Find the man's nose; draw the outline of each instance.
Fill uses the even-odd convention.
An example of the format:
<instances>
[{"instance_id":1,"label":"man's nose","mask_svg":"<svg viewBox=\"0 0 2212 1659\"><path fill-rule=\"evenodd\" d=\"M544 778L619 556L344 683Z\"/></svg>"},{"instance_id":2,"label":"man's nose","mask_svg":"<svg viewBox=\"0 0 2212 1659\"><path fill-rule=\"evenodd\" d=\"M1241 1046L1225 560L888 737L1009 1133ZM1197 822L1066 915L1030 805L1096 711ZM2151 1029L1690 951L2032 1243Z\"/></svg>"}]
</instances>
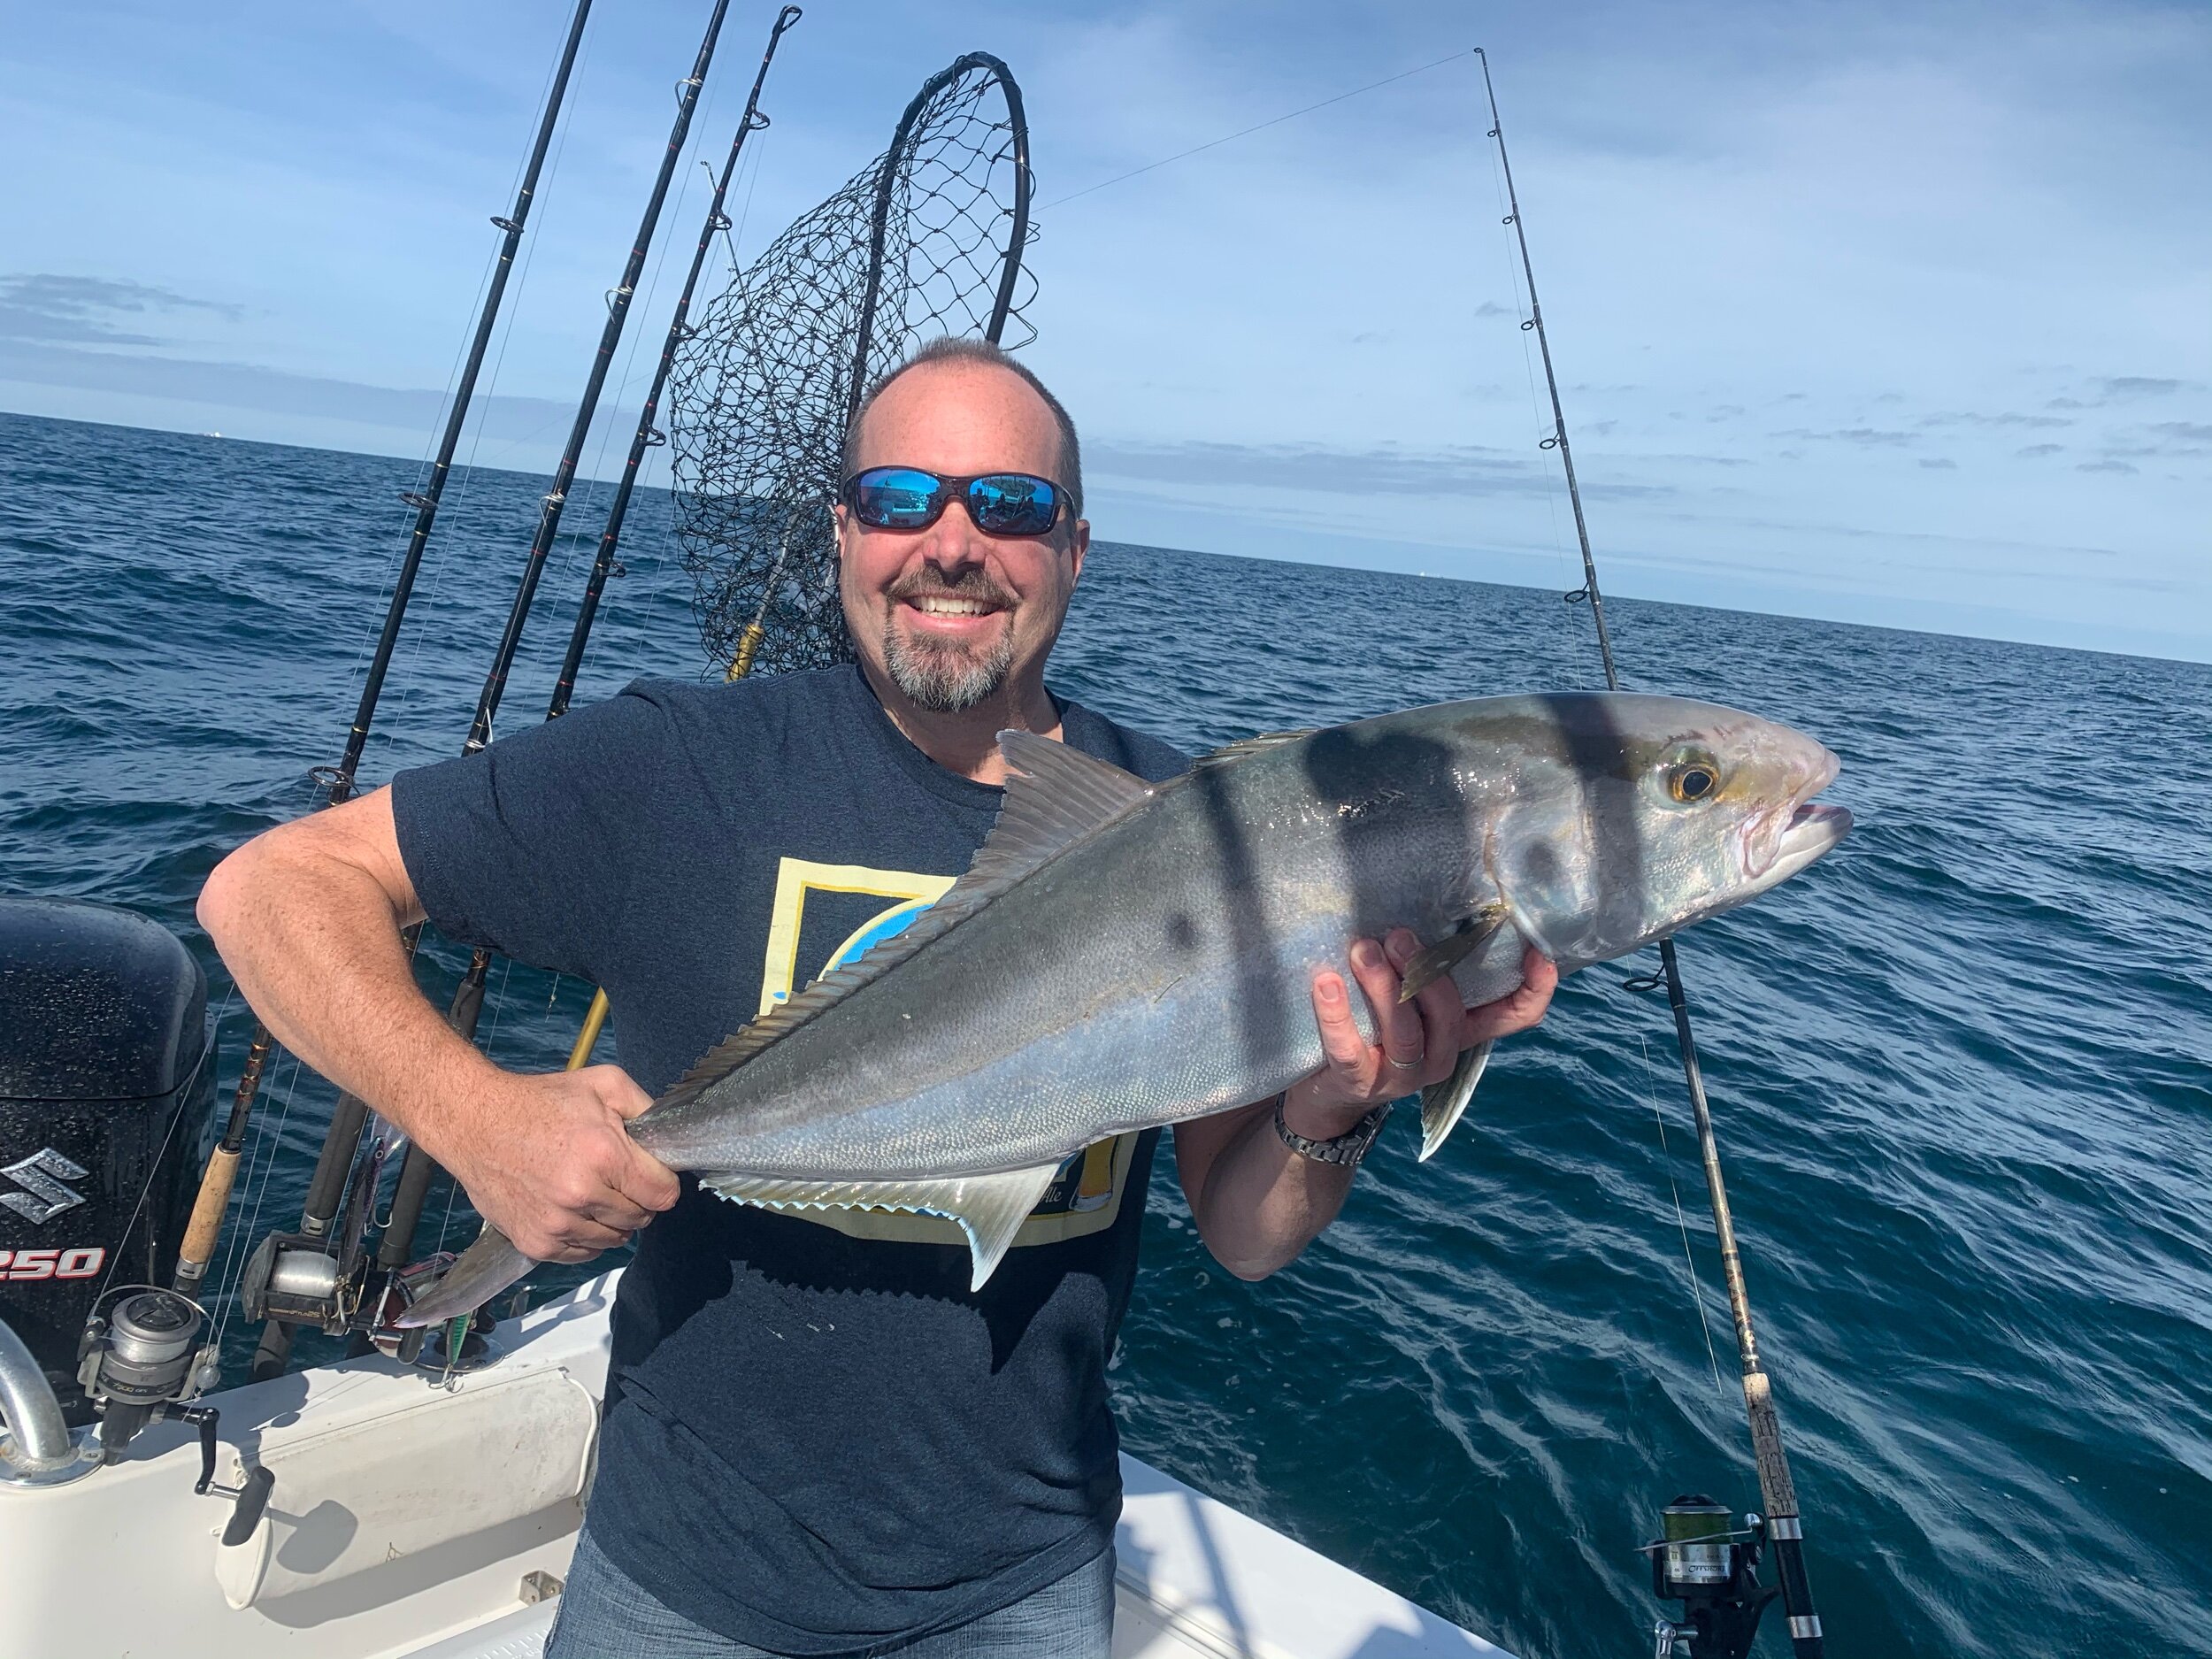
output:
<instances>
[{"instance_id":1,"label":"man's nose","mask_svg":"<svg viewBox=\"0 0 2212 1659\"><path fill-rule=\"evenodd\" d=\"M919 551L923 559L942 572L954 573L984 564L986 554L985 540L972 522L964 502L955 500L924 534Z\"/></svg>"}]
</instances>

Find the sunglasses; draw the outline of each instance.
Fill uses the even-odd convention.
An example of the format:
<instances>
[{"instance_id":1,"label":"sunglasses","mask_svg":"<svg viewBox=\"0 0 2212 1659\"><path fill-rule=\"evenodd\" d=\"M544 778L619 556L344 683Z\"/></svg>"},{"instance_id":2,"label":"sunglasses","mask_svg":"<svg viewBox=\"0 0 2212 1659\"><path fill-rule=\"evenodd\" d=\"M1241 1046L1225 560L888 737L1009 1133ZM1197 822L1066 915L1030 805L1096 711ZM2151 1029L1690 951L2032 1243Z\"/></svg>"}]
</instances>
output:
<instances>
[{"instance_id":1,"label":"sunglasses","mask_svg":"<svg viewBox=\"0 0 2212 1659\"><path fill-rule=\"evenodd\" d=\"M879 529L918 531L935 524L956 495L964 500L971 522L983 534L997 537L1028 537L1044 534L1059 520L1064 492L1049 480L1018 472L996 472L962 478L947 478L914 467L887 466L867 469L846 480L841 491L843 502L863 525Z\"/></svg>"}]
</instances>

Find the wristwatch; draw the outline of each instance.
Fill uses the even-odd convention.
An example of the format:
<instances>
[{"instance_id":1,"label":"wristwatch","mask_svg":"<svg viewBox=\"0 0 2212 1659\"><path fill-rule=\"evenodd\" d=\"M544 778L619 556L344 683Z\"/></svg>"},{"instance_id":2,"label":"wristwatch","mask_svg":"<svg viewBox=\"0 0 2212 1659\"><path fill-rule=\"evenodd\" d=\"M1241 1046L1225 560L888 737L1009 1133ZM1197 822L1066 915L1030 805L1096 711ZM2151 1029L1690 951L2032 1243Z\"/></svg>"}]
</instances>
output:
<instances>
[{"instance_id":1,"label":"wristwatch","mask_svg":"<svg viewBox=\"0 0 2212 1659\"><path fill-rule=\"evenodd\" d=\"M1286 1092L1276 1098L1273 1114L1274 1128L1285 1145L1306 1158L1349 1169L1356 1167L1367 1154L1395 1102L1385 1102L1368 1111L1346 1133L1332 1139L1317 1141L1299 1134L1288 1127L1285 1117Z\"/></svg>"}]
</instances>

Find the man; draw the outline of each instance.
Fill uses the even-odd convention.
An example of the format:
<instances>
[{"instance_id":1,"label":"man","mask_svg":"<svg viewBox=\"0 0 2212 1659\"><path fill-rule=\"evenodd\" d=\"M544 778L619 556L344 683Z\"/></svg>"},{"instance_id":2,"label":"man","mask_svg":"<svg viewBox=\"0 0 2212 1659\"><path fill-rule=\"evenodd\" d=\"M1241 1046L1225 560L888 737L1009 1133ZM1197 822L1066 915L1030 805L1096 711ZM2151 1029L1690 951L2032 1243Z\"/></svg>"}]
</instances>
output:
<instances>
[{"instance_id":1,"label":"man","mask_svg":"<svg viewBox=\"0 0 2212 1659\"><path fill-rule=\"evenodd\" d=\"M961 874L990 827L1005 772L995 733L1013 727L1058 739L1156 780L1182 770L1180 755L1048 693L1042 672L1088 549L1074 426L1035 377L993 346L941 340L874 388L852 430L837 521L842 598L857 666L711 687L642 680L605 703L258 838L214 872L199 912L250 1002L294 1052L401 1125L464 1184L479 1210L533 1257L580 1262L645 1228L618 1298L597 1485L549 1655L557 1659L618 1655L1106 1655L1119 1488L1104 1369L1128 1294L1156 1133L1123 1137L1071 1161L983 1291L969 1292L966 1247L951 1222L862 1211L778 1213L720 1202L641 1152L622 1128L713 1042L907 921ZM1467 1011L1446 979L1401 1007L1398 970L1418 943L1403 932L1354 947L1349 964L1381 1041L1362 1039L1341 975L1317 975L1313 1004L1330 1063L1282 1098L1177 1127L1176 1170L1206 1245L1233 1273L1256 1279L1286 1264L1336 1215L1383 1102L1447 1075L1461 1048L1540 1019L1556 975L1532 953L1522 993ZM412 983L397 931L425 914L443 933L600 984L610 995L624 1064L539 1076L506 1073L452 1034Z\"/></svg>"}]
</instances>

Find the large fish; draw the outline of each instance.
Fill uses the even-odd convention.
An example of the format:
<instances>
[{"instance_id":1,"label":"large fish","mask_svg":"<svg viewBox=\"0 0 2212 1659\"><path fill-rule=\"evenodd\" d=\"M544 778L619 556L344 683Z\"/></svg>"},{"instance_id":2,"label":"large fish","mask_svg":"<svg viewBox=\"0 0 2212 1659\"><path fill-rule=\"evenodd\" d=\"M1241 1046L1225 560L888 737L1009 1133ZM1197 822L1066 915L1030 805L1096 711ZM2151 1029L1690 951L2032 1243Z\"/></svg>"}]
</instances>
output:
<instances>
[{"instance_id":1,"label":"large fish","mask_svg":"<svg viewBox=\"0 0 2212 1659\"><path fill-rule=\"evenodd\" d=\"M962 1224L980 1287L1065 1158L1098 1140L1263 1100L1324 1063L1309 990L1316 969L1344 966L1352 941L1406 926L1425 944L1406 970L1407 994L1448 972L1471 1003L1506 995L1520 983L1525 941L1567 972L1623 955L1763 893L1831 850L1850 826L1847 811L1809 803L1839 770L1828 749L1789 728L1710 703L1633 694L1570 694L1465 701L1230 745L1175 780L1154 786L1073 749L1025 733L1001 733L1010 775L997 825L965 876L910 926L721 1043L628 1127L641 1148L729 1200L778 1208L872 1207L934 1213ZM403 1321L418 1326L458 1315L512 1283L530 1263L489 1228ZM1424 1158L1433 1153L1466 1106L1486 1056L1486 1044L1423 1096Z\"/></svg>"}]
</instances>

